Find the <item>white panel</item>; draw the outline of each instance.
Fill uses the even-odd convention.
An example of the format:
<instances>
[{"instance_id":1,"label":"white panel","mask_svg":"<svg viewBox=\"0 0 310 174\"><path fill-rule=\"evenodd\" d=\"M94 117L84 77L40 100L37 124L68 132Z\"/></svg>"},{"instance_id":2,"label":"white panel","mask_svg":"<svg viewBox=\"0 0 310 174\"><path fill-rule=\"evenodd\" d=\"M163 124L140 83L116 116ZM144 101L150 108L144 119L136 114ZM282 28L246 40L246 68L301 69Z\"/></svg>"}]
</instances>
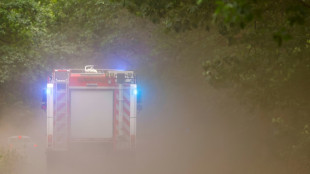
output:
<instances>
[{"instance_id":1,"label":"white panel","mask_svg":"<svg viewBox=\"0 0 310 174\"><path fill-rule=\"evenodd\" d=\"M130 135L136 135L136 121L137 109L136 111L137 107L137 93L135 92L137 89L137 85L135 84L131 84L130 101Z\"/></svg>"},{"instance_id":2,"label":"white panel","mask_svg":"<svg viewBox=\"0 0 310 174\"><path fill-rule=\"evenodd\" d=\"M47 101L46 105L47 121L47 136L45 137L48 137L48 135L53 135L53 113L54 115L53 110L54 110L53 101L53 93L54 95L53 88L53 84L49 84L51 83L47 84L46 93L47 100L45 101ZM48 141L48 139L46 140ZM48 144L48 142L46 143Z\"/></svg>"},{"instance_id":3,"label":"white panel","mask_svg":"<svg viewBox=\"0 0 310 174\"><path fill-rule=\"evenodd\" d=\"M71 138L112 138L113 134L113 91L109 90L71 90Z\"/></svg>"}]
</instances>

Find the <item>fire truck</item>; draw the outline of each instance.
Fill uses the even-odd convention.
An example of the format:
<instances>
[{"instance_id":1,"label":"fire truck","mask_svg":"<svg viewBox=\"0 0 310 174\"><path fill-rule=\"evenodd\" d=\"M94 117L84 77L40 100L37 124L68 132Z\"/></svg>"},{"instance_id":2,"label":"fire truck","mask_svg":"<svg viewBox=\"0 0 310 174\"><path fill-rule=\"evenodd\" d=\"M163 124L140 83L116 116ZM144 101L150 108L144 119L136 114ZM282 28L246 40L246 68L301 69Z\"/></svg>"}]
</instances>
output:
<instances>
[{"instance_id":1,"label":"fire truck","mask_svg":"<svg viewBox=\"0 0 310 174\"><path fill-rule=\"evenodd\" d=\"M75 147L82 144L87 144L88 148L95 144L104 147L108 147L117 151L125 150L130 151L134 151L136 144L136 122L137 110L139 110L137 100L138 93L136 81L136 75L133 71L129 71L109 69L95 69L93 65L88 65L83 69L55 69L49 78L46 88L46 99L44 104L47 116L47 159L55 154L64 153L70 151Z\"/></svg>"}]
</instances>

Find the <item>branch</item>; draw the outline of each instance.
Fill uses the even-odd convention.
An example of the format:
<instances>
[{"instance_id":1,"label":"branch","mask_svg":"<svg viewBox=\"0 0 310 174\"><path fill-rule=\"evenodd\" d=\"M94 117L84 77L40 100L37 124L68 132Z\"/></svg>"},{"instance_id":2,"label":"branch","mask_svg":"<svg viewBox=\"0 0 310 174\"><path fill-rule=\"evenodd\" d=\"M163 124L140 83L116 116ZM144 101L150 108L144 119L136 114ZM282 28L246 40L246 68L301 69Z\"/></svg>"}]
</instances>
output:
<instances>
[{"instance_id":1,"label":"branch","mask_svg":"<svg viewBox=\"0 0 310 174\"><path fill-rule=\"evenodd\" d=\"M310 8L310 5L308 4L303 0L298 0L301 4L308 8Z\"/></svg>"},{"instance_id":2,"label":"branch","mask_svg":"<svg viewBox=\"0 0 310 174\"><path fill-rule=\"evenodd\" d=\"M12 42L4 40L4 39L0 37L0 41L6 44L12 44Z\"/></svg>"}]
</instances>

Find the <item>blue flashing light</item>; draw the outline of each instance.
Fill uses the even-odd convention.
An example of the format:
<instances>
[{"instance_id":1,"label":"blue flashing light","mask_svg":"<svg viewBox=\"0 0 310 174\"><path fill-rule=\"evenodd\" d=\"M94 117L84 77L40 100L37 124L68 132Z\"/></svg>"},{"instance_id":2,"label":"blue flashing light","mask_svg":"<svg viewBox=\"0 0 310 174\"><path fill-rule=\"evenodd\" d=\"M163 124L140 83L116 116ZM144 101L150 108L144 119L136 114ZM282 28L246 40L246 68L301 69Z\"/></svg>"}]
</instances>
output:
<instances>
[{"instance_id":1,"label":"blue flashing light","mask_svg":"<svg viewBox=\"0 0 310 174\"><path fill-rule=\"evenodd\" d=\"M46 90L46 94L48 95L52 92L51 91L48 87Z\"/></svg>"},{"instance_id":2,"label":"blue flashing light","mask_svg":"<svg viewBox=\"0 0 310 174\"><path fill-rule=\"evenodd\" d=\"M138 94L138 90L136 89L135 88L133 92L135 96L136 95Z\"/></svg>"},{"instance_id":3,"label":"blue flashing light","mask_svg":"<svg viewBox=\"0 0 310 174\"><path fill-rule=\"evenodd\" d=\"M127 71L124 69L116 69L116 71Z\"/></svg>"}]
</instances>

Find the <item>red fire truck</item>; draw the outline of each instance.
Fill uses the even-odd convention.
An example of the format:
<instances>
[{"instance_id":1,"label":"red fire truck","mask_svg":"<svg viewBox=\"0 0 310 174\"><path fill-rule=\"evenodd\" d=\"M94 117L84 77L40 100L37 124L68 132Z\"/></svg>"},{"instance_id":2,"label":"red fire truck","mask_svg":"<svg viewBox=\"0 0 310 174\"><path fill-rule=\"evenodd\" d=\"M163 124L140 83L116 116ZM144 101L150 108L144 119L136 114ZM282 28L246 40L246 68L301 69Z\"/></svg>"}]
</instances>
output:
<instances>
[{"instance_id":1,"label":"red fire truck","mask_svg":"<svg viewBox=\"0 0 310 174\"><path fill-rule=\"evenodd\" d=\"M123 150L131 151L135 149L136 141L137 92L136 76L133 71L128 71L108 69L94 69L94 65L89 65L82 69L55 69L48 81L46 89L46 102L47 124L47 158L57 153L64 153L64 151L70 151L75 147L81 144L87 144L90 148L93 144L110 148L118 151Z\"/></svg>"}]
</instances>

